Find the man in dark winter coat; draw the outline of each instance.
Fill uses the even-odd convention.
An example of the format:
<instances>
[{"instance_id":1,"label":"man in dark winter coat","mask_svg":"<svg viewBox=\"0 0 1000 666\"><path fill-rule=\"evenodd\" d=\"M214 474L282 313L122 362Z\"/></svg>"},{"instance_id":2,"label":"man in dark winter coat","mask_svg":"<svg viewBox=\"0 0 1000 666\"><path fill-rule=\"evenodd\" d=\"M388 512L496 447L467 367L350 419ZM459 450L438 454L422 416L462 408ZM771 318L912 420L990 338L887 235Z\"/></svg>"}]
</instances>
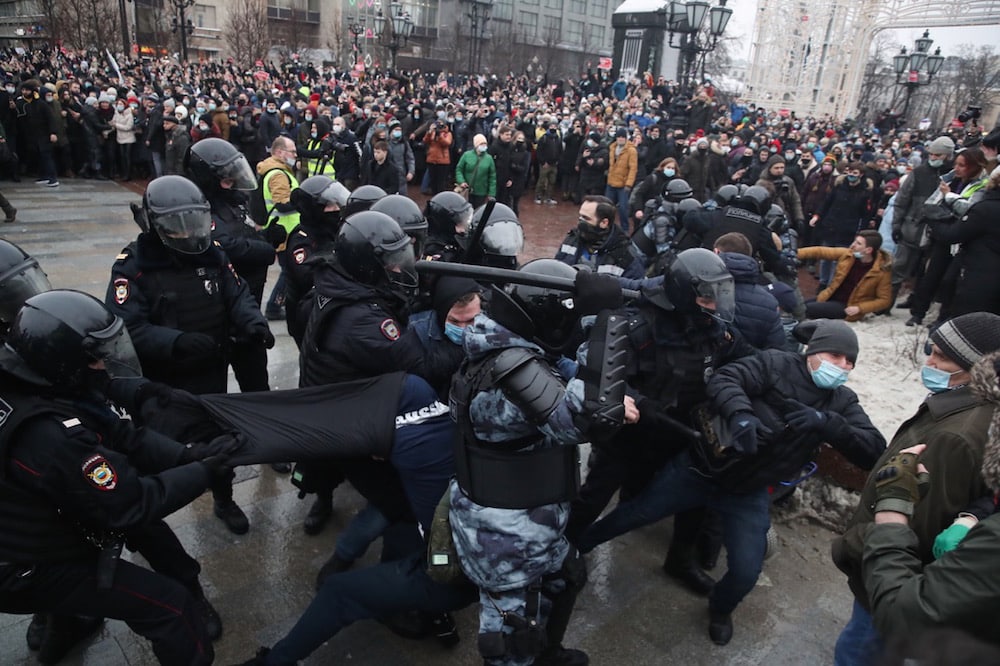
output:
<instances>
[{"instance_id":1,"label":"man in dark winter coat","mask_svg":"<svg viewBox=\"0 0 1000 666\"><path fill-rule=\"evenodd\" d=\"M578 543L584 553L607 540L680 511L707 506L722 514L729 569L711 592L709 634L714 643L725 646L733 635L731 613L756 584L766 549L766 533L770 526L768 486L795 476L816 455L822 442L831 444L864 470L870 469L885 445L884 439L859 404L855 393L842 385L853 368L858 349L856 335L845 322L822 320L804 325L812 328L806 356L781 350L767 350L716 369L706 387L711 404L711 433L671 460L644 490L586 529Z\"/></svg>"},{"instance_id":2,"label":"man in dark winter coat","mask_svg":"<svg viewBox=\"0 0 1000 666\"><path fill-rule=\"evenodd\" d=\"M729 182L728 175L722 156L711 150L710 141L703 137L698 139L695 150L682 162L680 174L690 184L694 198L703 204L721 186Z\"/></svg>"},{"instance_id":3,"label":"man in dark winter coat","mask_svg":"<svg viewBox=\"0 0 1000 666\"><path fill-rule=\"evenodd\" d=\"M782 326L778 302L773 293L773 288L761 275L757 261L752 256L752 247L744 235L735 232L723 235L714 242L714 250L721 256L734 280L736 304L734 326L747 341L757 349L783 349L785 345L785 334Z\"/></svg>"},{"instance_id":4,"label":"man in dark winter coat","mask_svg":"<svg viewBox=\"0 0 1000 666\"><path fill-rule=\"evenodd\" d=\"M631 279L641 279L644 274L644 263L633 251L630 239L615 222L616 208L609 198L597 195L588 195L580 207L578 226L567 234L554 258L572 266L587 266L591 270Z\"/></svg>"}]
</instances>

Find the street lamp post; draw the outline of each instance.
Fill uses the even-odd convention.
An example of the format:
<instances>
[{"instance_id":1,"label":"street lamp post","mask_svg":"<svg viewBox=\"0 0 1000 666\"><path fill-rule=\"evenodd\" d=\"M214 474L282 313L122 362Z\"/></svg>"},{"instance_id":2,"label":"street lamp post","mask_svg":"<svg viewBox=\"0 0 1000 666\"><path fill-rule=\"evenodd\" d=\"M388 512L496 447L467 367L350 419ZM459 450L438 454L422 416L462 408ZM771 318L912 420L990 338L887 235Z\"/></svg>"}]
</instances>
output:
<instances>
[{"instance_id":1,"label":"street lamp post","mask_svg":"<svg viewBox=\"0 0 1000 666\"><path fill-rule=\"evenodd\" d=\"M468 0L469 10L466 15L470 18L469 72L473 74L479 73L481 69L482 44L492 8L493 0Z\"/></svg>"},{"instance_id":2,"label":"street lamp post","mask_svg":"<svg viewBox=\"0 0 1000 666\"><path fill-rule=\"evenodd\" d=\"M358 17L349 17L349 23L348 27L349 31L352 36L353 60L353 64L357 65L360 60L360 35L365 34L367 16L360 16Z\"/></svg>"},{"instance_id":3,"label":"street lamp post","mask_svg":"<svg viewBox=\"0 0 1000 666\"><path fill-rule=\"evenodd\" d=\"M706 0L690 0L686 2L673 0L668 4L667 27L669 35L668 45L679 50L681 54L682 73L681 78L682 88L686 89L689 84L697 56L714 50L734 11L726 6L727 0L719 0L719 5L712 8ZM702 27L707 14L709 18L709 27L707 39L702 35ZM679 35L679 43L675 43L675 35Z\"/></svg>"},{"instance_id":4,"label":"street lamp post","mask_svg":"<svg viewBox=\"0 0 1000 666\"><path fill-rule=\"evenodd\" d=\"M906 97L901 117L902 122L907 122L910 103L913 92L920 87L928 85L932 82L934 76L939 73L945 61L945 57L941 55L939 46L932 55L927 55L933 42L929 35L929 31L925 31L922 37L915 40L914 50L908 54L906 47L902 47L901 52L892 59L896 76L896 85L904 85ZM923 78L920 74L927 74Z\"/></svg>"},{"instance_id":5,"label":"street lamp post","mask_svg":"<svg viewBox=\"0 0 1000 666\"><path fill-rule=\"evenodd\" d=\"M172 20L172 33L180 32L181 61L185 61L188 59L187 44L187 37L194 33L194 26L191 20L185 18L185 10L195 4L196 0L170 0L176 10L178 15L174 16Z\"/></svg>"},{"instance_id":6,"label":"street lamp post","mask_svg":"<svg viewBox=\"0 0 1000 666\"><path fill-rule=\"evenodd\" d=\"M388 48L391 54L390 63L390 69L395 69L397 54L400 48L406 44L413 31L414 25L408 12L404 12L400 3L394 1L390 6L390 16L388 21L383 15L380 7L374 17L375 33L380 38L386 34L387 29L390 30Z\"/></svg>"}]
</instances>

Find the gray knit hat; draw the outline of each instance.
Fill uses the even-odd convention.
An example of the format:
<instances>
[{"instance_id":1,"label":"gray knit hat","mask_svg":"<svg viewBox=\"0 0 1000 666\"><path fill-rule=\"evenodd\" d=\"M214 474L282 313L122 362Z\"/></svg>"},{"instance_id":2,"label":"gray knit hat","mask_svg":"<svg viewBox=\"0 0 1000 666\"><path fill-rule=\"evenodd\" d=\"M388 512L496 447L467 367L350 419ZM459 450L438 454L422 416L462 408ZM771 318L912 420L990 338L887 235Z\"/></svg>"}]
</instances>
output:
<instances>
[{"instance_id":1,"label":"gray knit hat","mask_svg":"<svg viewBox=\"0 0 1000 666\"><path fill-rule=\"evenodd\" d=\"M951 155L955 149L955 143L949 136L940 136L930 142L927 147L928 153L943 155Z\"/></svg>"},{"instance_id":2,"label":"gray knit hat","mask_svg":"<svg viewBox=\"0 0 1000 666\"><path fill-rule=\"evenodd\" d=\"M1000 316L986 312L975 312L958 316L943 323L930 334L930 338L941 350L943 354L968 371L983 355L1000 350Z\"/></svg>"},{"instance_id":3,"label":"gray knit hat","mask_svg":"<svg viewBox=\"0 0 1000 666\"><path fill-rule=\"evenodd\" d=\"M821 319L799 323L794 330L794 336L800 341L807 345L806 354L812 354L822 352L837 354L843 354L852 364L856 363L859 348L856 333L846 322L838 320Z\"/></svg>"}]
</instances>

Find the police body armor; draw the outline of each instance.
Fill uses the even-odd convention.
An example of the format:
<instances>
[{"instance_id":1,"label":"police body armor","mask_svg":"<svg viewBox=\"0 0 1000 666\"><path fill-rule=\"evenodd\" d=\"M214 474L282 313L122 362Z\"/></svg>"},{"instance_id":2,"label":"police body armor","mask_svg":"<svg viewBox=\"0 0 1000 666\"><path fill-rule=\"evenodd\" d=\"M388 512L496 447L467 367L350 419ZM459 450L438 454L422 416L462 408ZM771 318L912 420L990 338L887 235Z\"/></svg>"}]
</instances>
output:
<instances>
[{"instance_id":1,"label":"police body armor","mask_svg":"<svg viewBox=\"0 0 1000 666\"><path fill-rule=\"evenodd\" d=\"M245 206L232 204L222 199L210 198L213 232L217 226L221 226L231 236L238 238L247 238L259 241L264 240L260 233L256 231L253 220ZM251 264L233 261L234 266L242 278L247 282L251 292L260 303L259 296L263 291L269 265L259 264Z\"/></svg>"},{"instance_id":2,"label":"police body armor","mask_svg":"<svg viewBox=\"0 0 1000 666\"><path fill-rule=\"evenodd\" d=\"M485 442L476 436L469 412L473 398L480 393L503 387L504 393L519 392L520 402L532 405L526 414L530 422L542 424L562 399L565 388L561 380L538 353L524 348L508 348L475 361L465 361L454 379L449 398L451 416L457 422L455 462L457 482L463 493L480 506L508 509L526 509L574 500L580 488L579 451L576 445L544 446L545 438L541 433L500 442Z\"/></svg>"},{"instance_id":3,"label":"police body armor","mask_svg":"<svg viewBox=\"0 0 1000 666\"><path fill-rule=\"evenodd\" d=\"M82 533L60 514L59 510L45 500L20 488L6 477L10 442L17 428L30 418L46 414L62 419L65 427L80 427L70 408L52 400L4 390L0 397L0 561L16 563L62 562L82 558L98 556L99 548L86 541Z\"/></svg>"}]
</instances>

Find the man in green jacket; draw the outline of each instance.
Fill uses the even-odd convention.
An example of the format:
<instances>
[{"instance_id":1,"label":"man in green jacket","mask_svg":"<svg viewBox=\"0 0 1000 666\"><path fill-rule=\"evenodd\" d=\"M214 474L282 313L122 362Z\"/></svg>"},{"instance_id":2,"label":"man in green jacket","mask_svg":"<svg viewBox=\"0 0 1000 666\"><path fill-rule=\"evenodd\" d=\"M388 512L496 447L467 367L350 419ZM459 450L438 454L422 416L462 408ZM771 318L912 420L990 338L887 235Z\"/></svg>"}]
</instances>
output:
<instances>
[{"instance_id":1,"label":"man in green jacket","mask_svg":"<svg viewBox=\"0 0 1000 666\"><path fill-rule=\"evenodd\" d=\"M1000 513L995 513L994 499L1000 491L1000 387L998 381L1000 354L994 353L983 358L972 367L970 387L979 397L987 401L992 413L992 423L985 446L980 472L988 490L979 516L964 512L936 541L934 550L937 561L927 563L921 559L919 538L909 524L914 505L906 500L906 494L915 503L919 498L920 472L925 468L901 465L898 476L910 493L886 492L889 485L900 485L885 473L880 474L880 497L894 495L892 504L876 502L874 523L866 528L863 566L865 586L870 598L875 627L885 637L907 636L915 637L929 629L942 627L958 629L994 645L1000 644L1000 579L995 572L1000 557ZM902 451L921 455L924 445ZM938 470L929 468L929 479L935 479ZM928 657L924 654L904 654L903 657ZM953 537L949 543L941 543L946 535Z\"/></svg>"},{"instance_id":2,"label":"man in green jacket","mask_svg":"<svg viewBox=\"0 0 1000 666\"><path fill-rule=\"evenodd\" d=\"M469 202L475 208L485 203L486 199L496 197L497 188L496 167L493 158L487 151L488 146L486 137L478 133L473 139L473 149L465 152L461 157L456 167L455 179L457 187L462 188L467 194Z\"/></svg>"},{"instance_id":3,"label":"man in green jacket","mask_svg":"<svg viewBox=\"0 0 1000 666\"><path fill-rule=\"evenodd\" d=\"M969 385L971 367L985 355L1000 350L1000 315L978 312L960 316L946 322L931 334L932 351L921 371L921 379L931 393L913 416L902 424L874 469L879 469L892 457L906 448L921 444L928 445L920 460L929 468L935 470L925 499L917 507L909 524L917 538L917 553L923 563L933 561L932 549L936 538L968 506L989 493L980 473L987 434L994 407L974 393ZM835 666L871 664L881 649L881 639L873 623L868 596L863 583L862 560L865 531L873 521L876 496L876 479L874 474L868 478L858 507L844 535L833 542L832 553L835 564L846 574L855 599L852 617L838 639L835 651Z\"/></svg>"}]
</instances>

